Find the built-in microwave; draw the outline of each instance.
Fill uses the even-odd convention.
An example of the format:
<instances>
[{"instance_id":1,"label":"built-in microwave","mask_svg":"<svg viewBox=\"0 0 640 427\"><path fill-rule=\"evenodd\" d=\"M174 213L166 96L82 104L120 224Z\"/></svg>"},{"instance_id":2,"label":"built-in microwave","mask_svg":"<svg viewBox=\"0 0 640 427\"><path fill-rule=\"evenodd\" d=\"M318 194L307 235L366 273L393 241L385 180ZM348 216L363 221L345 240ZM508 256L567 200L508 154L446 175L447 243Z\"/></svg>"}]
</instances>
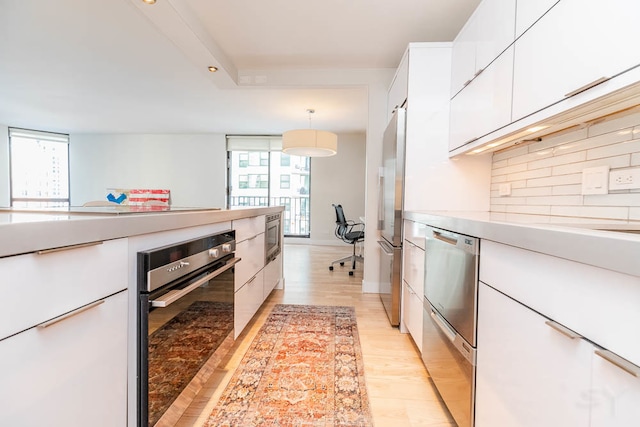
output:
<instances>
[{"instance_id":1,"label":"built-in microwave","mask_svg":"<svg viewBox=\"0 0 640 427\"><path fill-rule=\"evenodd\" d=\"M281 214L279 213L266 215L265 252L265 265L277 257L281 250L282 241L281 240Z\"/></svg>"}]
</instances>

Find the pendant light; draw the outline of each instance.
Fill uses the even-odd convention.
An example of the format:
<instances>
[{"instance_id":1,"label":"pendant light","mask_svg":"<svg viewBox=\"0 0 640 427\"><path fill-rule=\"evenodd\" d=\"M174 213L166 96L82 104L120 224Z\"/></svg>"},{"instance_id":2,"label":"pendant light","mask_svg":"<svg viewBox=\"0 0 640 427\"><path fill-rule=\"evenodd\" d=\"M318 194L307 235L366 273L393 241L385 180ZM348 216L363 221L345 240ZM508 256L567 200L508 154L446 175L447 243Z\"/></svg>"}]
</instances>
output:
<instances>
[{"instance_id":1,"label":"pendant light","mask_svg":"<svg viewBox=\"0 0 640 427\"><path fill-rule=\"evenodd\" d=\"M309 129L300 129L287 131L283 133L282 140L282 151L287 154L292 155L312 157L325 157L337 154L337 135L331 132L311 129L311 118L315 111L314 109L306 109L309 116Z\"/></svg>"}]
</instances>

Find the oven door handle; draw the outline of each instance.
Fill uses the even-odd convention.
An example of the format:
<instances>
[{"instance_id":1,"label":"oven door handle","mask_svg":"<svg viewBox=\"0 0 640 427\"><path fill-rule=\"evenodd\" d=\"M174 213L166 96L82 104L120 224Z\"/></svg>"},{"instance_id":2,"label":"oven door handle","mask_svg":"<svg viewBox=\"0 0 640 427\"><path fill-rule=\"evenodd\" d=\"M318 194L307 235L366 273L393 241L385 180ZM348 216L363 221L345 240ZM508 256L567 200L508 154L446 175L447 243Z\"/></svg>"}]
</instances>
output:
<instances>
[{"instance_id":1,"label":"oven door handle","mask_svg":"<svg viewBox=\"0 0 640 427\"><path fill-rule=\"evenodd\" d=\"M227 262L224 266L199 279L188 286L182 289L169 291L158 299L152 300L150 305L153 307L166 307L173 303L202 285L203 284L208 281L231 268L242 259L240 258L233 258Z\"/></svg>"}]
</instances>

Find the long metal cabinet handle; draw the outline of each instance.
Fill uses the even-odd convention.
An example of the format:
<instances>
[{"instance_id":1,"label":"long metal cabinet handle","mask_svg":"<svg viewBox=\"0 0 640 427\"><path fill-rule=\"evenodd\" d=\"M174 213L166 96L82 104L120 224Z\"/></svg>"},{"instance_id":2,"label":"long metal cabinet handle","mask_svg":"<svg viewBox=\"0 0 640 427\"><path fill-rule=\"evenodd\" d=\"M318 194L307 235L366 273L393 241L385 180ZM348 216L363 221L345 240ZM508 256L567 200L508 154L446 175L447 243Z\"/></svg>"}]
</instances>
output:
<instances>
[{"instance_id":1,"label":"long metal cabinet handle","mask_svg":"<svg viewBox=\"0 0 640 427\"><path fill-rule=\"evenodd\" d=\"M587 90L600 84L609 80L610 80L610 77L605 77L603 76L593 81L566 94L563 96L566 98L570 97L579 93Z\"/></svg>"},{"instance_id":2,"label":"long metal cabinet handle","mask_svg":"<svg viewBox=\"0 0 640 427\"><path fill-rule=\"evenodd\" d=\"M544 323L549 326L563 335L571 339L582 338L582 336L569 329L558 323L550 320L548 320Z\"/></svg>"},{"instance_id":3,"label":"long metal cabinet handle","mask_svg":"<svg viewBox=\"0 0 640 427\"><path fill-rule=\"evenodd\" d=\"M432 310L430 314L432 318L436 324L452 343L455 339L456 334L445 324L443 320L441 320L439 315Z\"/></svg>"},{"instance_id":4,"label":"long metal cabinet handle","mask_svg":"<svg viewBox=\"0 0 640 427\"><path fill-rule=\"evenodd\" d=\"M36 254L41 255L75 249L99 245L103 244L103 241L95 241L97 242L92 242L79 244L60 247L42 250L36 251Z\"/></svg>"},{"instance_id":5,"label":"long metal cabinet handle","mask_svg":"<svg viewBox=\"0 0 640 427\"><path fill-rule=\"evenodd\" d=\"M435 238L449 244L453 245L457 245L458 241L457 239L448 237L443 235L442 233L435 231L433 233Z\"/></svg>"},{"instance_id":6,"label":"long metal cabinet handle","mask_svg":"<svg viewBox=\"0 0 640 427\"><path fill-rule=\"evenodd\" d=\"M640 377L640 367L637 366L617 355L607 350L601 349L595 350L595 354L619 368L635 377Z\"/></svg>"},{"instance_id":7,"label":"long metal cabinet handle","mask_svg":"<svg viewBox=\"0 0 640 427\"><path fill-rule=\"evenodd\" d=\"M103 304L106 301L103 299L89 304L67 313L42 323L38 325L38 328L46 328L62 321L86 311Z\"/></svg>"},{"instance_id":8,"label":"long metal cabinet handle","mask_svg":"<svg viewBox=\"0 0 640 427\"><path fill-rule=\"evenodd\" d=\"M223 272L228 270L241 260L241 258L234 258L228 262L221 268L205 276L188 286L182 289L169 291L160 298L151 301L151 307L166 307L194 290L206 282L217 276Z\"/></svg>"},{"instance_id":9,"label":"long metal cabinet handle","mask_svg":"<svg viewBox=\"0 0 640 427\"><path fill-rule=\"evenodd\" d=\"M386 242L382 241L378 241L378 243L382 248L384 252L388 255L392 255L393 253L393 248Z\"/></svg>"}]
</instances>

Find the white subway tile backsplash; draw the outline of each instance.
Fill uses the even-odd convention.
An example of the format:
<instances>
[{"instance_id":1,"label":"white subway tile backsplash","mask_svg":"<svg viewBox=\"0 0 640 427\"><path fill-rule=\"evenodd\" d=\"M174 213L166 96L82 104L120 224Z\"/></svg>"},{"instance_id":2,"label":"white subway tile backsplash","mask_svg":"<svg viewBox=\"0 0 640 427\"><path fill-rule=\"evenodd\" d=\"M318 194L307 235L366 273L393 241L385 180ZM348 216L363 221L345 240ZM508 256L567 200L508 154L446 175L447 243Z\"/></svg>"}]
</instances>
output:
<instances>
[{"instance_id":1,"label":"white subway tile backsplash","mask_svg":"<svg viewBox=\"0 0 640 427\"><path fill-rule=\"evenodd\" d=\"M577 174L561 175L542 178L535 179L531 179L527 181L527 186L529 187L552 186L556 186L574 184L582 184L582 173Z\"/></svg>"},{"instance_id":2,"label":"white subway tile backsplash","mask_svg":"<svg viewBox=\"0 0 640 427\"><path fill-rule=\"evenodd\" d=\"M527 163L524 163L495 169L492 169L492 173L491 171L492 176L503 175L507 175L511 173L519 172L528 170L527 169Z\"/></svg>"},{"instance_id":3,"label":"white subway tile backsplash","mask_svg":"<svg viewBox=\"0 0 640 427\"><path fill-rule=\"evenodd\" d=\"M559 155L545 159L540 160L532 161L528 163L529 169L537 169L547 167L579 162L586 160L586 153L582 151L577 152Z\"/></svg>"},{"instance_id":4,"label":"white subway tile backsplash","mask_svg":"<svg viewBox=\"0 0 640 427\"><path fill-rule=\"evenodd\" d=\"M552 195L580 195L582 190L582 184L575 184L573 185L560 185L551 187L547 187L552 189ZM547 188L546 186L541 188Z\"/></svg>"},{"instance_id":5,"label":"white subway tile backsplash","mask_svg":"<svg viewBox=\"0 0 640 427\"><path fill-rule=\"evenodd\" d=\"M619 206L640 207L640 193L634 193L629 192L625 193L621 193L602 195L584 195L584 206Z\"/></svg>"},{"instance_id":6,"label":"white subway tile backsplash","mask_svg":"<svg viewBox=\"0 0 640 427\"><path fill-rule=\"evenodd\" d=\"M527 205L540 205L559 206L563 205L566 206L570 206L581 205L583 201L583 195L574 195L572 196L555 196L527 197Z\"/></svg>"},{"instance_id":7,"label":"white subway tile backsplash","mask_svg":"<svg viewBox=\"0 0 640 427\"><path fill-rule=\"evenodd\" d=\"M582 169L600 166L608 166L611 168L618 168L630 166L630 155L622 155L624 156L611 157L575 163L566 164L553 167L552 175L560 175L583 172Z\"/></svg>"},{"instance_id":8,"label":"white subway tile backsplash","mask_svg":"<svg viewBox=\"0 0 640 427\"><path fill-rule=\"evenodd\" d=\"M493 158L491 185L491 211L506 215L551 215L565 217L568 223L593 218L603 221L614 221L640 220L640 190L615 191L604 195L582 195L582 170L589 167L608 166L613 169L640 165L640 106L630 113L616 115L584 128L559 132L540 141L494 153ZM511 184L511 196L499 196L500 184Z\"/></svg>"},{"instance_id":9,"label":"white subway tile backsplash","mask_svg":"<svg viewBox=\"0 0 640 427\"><path fill-rule=\"evenodd\" d=\"M592 149L587 151L587 160L595 159L607 157L611 157L624 154L629 154L633 153L640 152L640 140L633 140L628 142Z\"/></svg>"},{"instance_id":10,"label":"white subway tile backsplash","mask_svg":"<svg viewBox=\"0 0 640 427\"><path fill-rule=\"evenodd\" d=\"M518 213L536 215L551 215L551 206L547 205L534 206L530 205L506 205L507 213Z\"/></svg>"},{"instance_id":11,"label":"white subway tile backsplash","mask_svg":"<svg viewBox=\"0 0 640 427\"><path fill-rule=\"evenodd\" d=\"M629 211L629 207L612 207L590 206L551 206L551 215L577 217L603 219L628 219Z\"/></svg>"},{"instance_id":12,"label":"white subway tile backsplash","mask_svg":"<svg viewBox=\"0 0 640 427\"><path fill-rule=\"evenodd\" d=\"M551 176L552 170L550 167L547 168L531 170L509 174L507 177L508 181L521 180L528 180L530 179Z\"/></svg>"},{"instance_id":13,"label":"white subway tile backsplash","mask_svg":"<svg viewBox=\"0 0 640 427\"><path fill-rule=\"evenodd\" d=\"M552 195L552 187L536 187L530 188L524 187L526 188L512 188L511 195L515 197L523 197L544 196L548 196Z\"/></svg>"},{"instance_id":14,"label":"white subway tile backsplash","mask_svg":"<svg viewBox=\"0 0 640 427\"><path fill-rule=\"evenodd\" d=\"M640 112L636 111L631 114L628 111L623 114L609 117L607 120L591 125L588 129L588 137L591 137L616 131L622 129L631 128L640 124Z\"/></svg>"}]
</instances>

